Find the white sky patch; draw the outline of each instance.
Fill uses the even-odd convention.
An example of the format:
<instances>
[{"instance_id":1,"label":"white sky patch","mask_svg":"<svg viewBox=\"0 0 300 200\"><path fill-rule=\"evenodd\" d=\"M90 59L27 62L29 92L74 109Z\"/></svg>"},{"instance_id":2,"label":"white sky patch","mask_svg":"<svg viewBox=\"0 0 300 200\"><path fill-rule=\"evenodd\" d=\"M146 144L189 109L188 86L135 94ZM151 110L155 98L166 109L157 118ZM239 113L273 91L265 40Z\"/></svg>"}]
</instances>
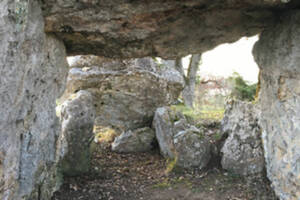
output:
<instances>
[{"instance_id":1,"label":"white sky patch","mask_svg":"<svg viewBox=\"0 0 300 200\"><path fill-rule=\"evenodd\" d=\"M201 64L198 72L200 76L204 76L211 75L216 76L227 77L231 76L233 72L237 72L246 80L252 83L256 83L258 80L258 75L259 69L253 58L252 51L253 46L258 39L258 36L248 38L244 37L238 41L234 43L228 44L223 44L210 51L205 52L202 56L202 64ZM183 59L183 64L185 68L189 65L189 55Z\"/></svg>"}]
</instances>

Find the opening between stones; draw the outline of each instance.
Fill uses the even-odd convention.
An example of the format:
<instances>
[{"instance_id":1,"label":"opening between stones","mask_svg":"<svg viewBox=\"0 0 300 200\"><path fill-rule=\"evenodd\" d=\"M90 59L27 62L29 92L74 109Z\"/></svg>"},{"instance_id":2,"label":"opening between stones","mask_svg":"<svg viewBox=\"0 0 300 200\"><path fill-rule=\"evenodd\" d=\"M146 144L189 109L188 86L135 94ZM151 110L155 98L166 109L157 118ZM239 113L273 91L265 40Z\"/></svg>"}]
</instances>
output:
<instances>
[{"instance_id":1,"label":"opening between stones","mask_svg":"<svg viewBox=\"0 0 300 200\"><path fill-rule=\"evenodd\" d=\"M255 103L257 96L257 83L252 84L244 80L242 76L235 72L225 78L211 75L202 76L201 72L205 66L204 54L198 58L195 80L192 106L185 104L184 91L188 83L190 67L195 55L179 60L167 60L149 57L134 59L112 59L91 55L67 57L70 67L65 94L59 100L58 113L61 113L63 136L68 138L65 145L67 153L59 165L65 177L65 183L60 191L56 192L54 199L63 199L66 192L77 198L79 194L83 196L90 195L94 196L100 195L99 199L114 198L145 198L153 189L162 193L154 198L166 198L173 195L163 193L164 187L172 191L179 186L184 194L194 198L204 195L209 199L211 191L220 190L216 195L226 194L228 198L237 195L252 196L253 198L258 195L276 199L265 176L264 157L260 134L262 129L258 123L258 109ZM93 187L85 181L91 181L101 188L94 191ZM209 189L201 189L200 178ZM235 193L230 193L233 188L243 184ZM126 181L132 181L136 183L128 187ZM229 184L229 189L222 188L221 184ZM116 190L111 188L116 182ZM212 179L215 183L207 183ZM248 52L251 57L251 47ZM89 188L93 191L89 194ZM174 197L179 195L174 193Z\"/></svg>"}]
</instances>

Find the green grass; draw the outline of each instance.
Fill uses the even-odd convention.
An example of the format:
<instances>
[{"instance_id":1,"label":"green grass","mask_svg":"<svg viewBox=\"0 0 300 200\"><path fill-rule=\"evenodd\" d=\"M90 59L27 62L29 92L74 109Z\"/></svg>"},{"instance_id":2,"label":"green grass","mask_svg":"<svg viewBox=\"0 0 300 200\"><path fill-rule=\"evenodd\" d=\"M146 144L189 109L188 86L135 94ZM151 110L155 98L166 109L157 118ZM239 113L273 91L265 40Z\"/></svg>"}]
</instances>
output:
<instances>
[{"instance_id":1,"label":"green grass","mask_svg":"<svg viewBox=\"0 0 300 200\"><path fill-rule=\"evenodd\" d=\"M182 171L182 169L178 166L177 165L177 157L176 155L174 159L167 159L166 162L166 167L165 174L168 174L172 172L177 173L181 173Z\"/></svg>"},{"instance_id":2,"label":"green grass","mask_svg":"<svg viewBox=\"0 0 300 200\"><path fill-rule=\"evenodd\" d=\"M172 105L171 108L182 113L187 117L189 117L195 120L196 121L208 119L216 120L220 120L223 118L224 114L224 108L218 108L207 106L203 106L196 108L193 109L181 104L182 105Z\"/></svg>"},{"instance_id":3,"label":"green grass","mask_svg":"<svg viewBox=\"0 0 300 200\"><path fill-rule=\"evenodd\" d=\"M171 187L171 183L167 180L164 180L163 182L155 184L156 185L153 185L154 188L158 188L163 189Z\"/></svg>"},{"instance_id":4,"label":"green grass","mask_svg":"<svg viewBox=\"0 0 300 200\"><path fill-rule=\"evenodd\" d=\"M192 189L193 184L186 178L185 178L182 176L178 177L173 177L173 178L171 177L163 179L162 182L158 183L153 185L154 188L164 189L169 188L176 188L180 187L181 184L183 184L187 187L191 189Z\"/></svg>"}]
</instances>

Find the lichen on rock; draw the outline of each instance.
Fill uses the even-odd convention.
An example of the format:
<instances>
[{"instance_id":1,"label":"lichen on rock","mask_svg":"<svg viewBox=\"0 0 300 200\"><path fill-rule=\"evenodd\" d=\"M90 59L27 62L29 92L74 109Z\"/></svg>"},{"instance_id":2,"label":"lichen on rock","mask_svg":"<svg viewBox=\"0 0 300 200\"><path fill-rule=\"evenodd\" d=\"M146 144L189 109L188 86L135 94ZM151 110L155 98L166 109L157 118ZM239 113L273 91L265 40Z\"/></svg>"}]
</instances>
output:
<instances>
[{"instance_id":1,"label":"lichen on rock","mask_svg":"<svg viewBox=\"0 0 300 200\"><path fill-rule=\"evenodd\" d=\"M186 120L182 114L173 110L169 107L162 107L157 109L153 121L153 126L159 146L161 154L168 159L172 159L176 161L175 165L185 168L197 168L201 169L205 167L210 160L211 156L211 144L201 131L192 125L188 124Z\"/></svg>"},{"instance_id":2,"label":"lichen on rock","mask_svg":"<svg viewBox=\"0 0 300 200\"><path fill-rule=\"evenodd\" d=\"M221 129L224 134L228 134L228 138L226 139L221 151L223 154L221 162L223 168L228 170L236 174L243 175L247 175L262 174L265 166L263 149L261 139L261 134L262 130L259 124L259 118L260 114L259 110L256 105L250 102L244 102L236 100L234 101L232 100L227 102L225 114L221 124Z\"/></svg>"},{"instance_id":3,"label":"lichen on rock","mask_svg":"<svg viewBox=\"0 0 300 200\"><path fill-rule=\"evenodd\" d=\"M22 30L18 30L19 22L16 18L17 1L7 0L1 0L0 5L0 69L1 73L0 80L0 107L1 111L0 124L0 152L3 153L1 161L1 181L0 199L50 199L52 194L56 187L56 146L57 138L60 133L60 125L55 113L55 100L61 95L64 90L68 67L66 60L66 51L63 43L53 35L44 33L44 22L41 9L41 5L36 1L23 1L24 10L20 13L26 21L26 26L22 26Z\"/></svg>"},{"instance_id":4,"label":"lichen on rock","mask_svg":"<svg viewBox=\"0 0 300 200\"><path fill-rule=\"evenodd\" d=\"M90 168L90 144L93 140L93 133L94 121L96 114L92 95L89 92L81 90L82 91L77 92L75 97L71 99L64 102L62 106L61 116L62 126L62 134L60 140L60 147L59 151L60 155L59 170L63 175L69 176L73 176L83 174L88 172Z\"/></svg>"},{"instance_id":5,"label":"lichen on rock","mask_svg":"<svg viewBox=\"0 0 300 200\"><path fill-rule=\"evenodd\" d=\"M82 56L75 59L71 66L68 78L67 89L65 93L66 97L74 93L79 90L87 90L92 94L95 99L96 114L97 114L95 125L105 127L110 127L120 133L124 131L150 126L156 108L161 106L168 105L175 101L178 97L183 87L183 80L180 74L175 69L161 69L153 62L152 58L146 58L122 60L100 58L96 56ZM73 64L75 66L81 68L73 68Z\"/></svg>"},{"instance_id":6,"label":"lichen on rock","mask_svg":"<svg viewBox=\"0 0 300 200\"><path fill-rule=\"evenodd\" d=\"M276 25L266 30L261 34L260 39L256 44L253 52L255 59L261 70L261 74L260 78L261 86L259 101L261 108L261 119L262 135L266 164L267 174L278 197L283 200L298 200L300 197L300 149L299 145L300 139L300 121L299 117L300 109L300 90L299 86L300 74L300 56L299 58L300 50L300 28L299 24L300 18L300 12L297 10L287 12L282 14L281 19Z\"/></svg>"}]
</instances>

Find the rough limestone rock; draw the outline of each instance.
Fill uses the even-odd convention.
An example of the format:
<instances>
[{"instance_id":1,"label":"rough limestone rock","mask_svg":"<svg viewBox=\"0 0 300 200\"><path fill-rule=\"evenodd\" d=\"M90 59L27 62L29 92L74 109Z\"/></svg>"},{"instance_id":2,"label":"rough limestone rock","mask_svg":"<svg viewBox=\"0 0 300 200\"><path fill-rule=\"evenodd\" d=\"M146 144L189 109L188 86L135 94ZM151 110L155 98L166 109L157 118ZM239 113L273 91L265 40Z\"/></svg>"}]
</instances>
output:
<instances>
[{"instance_id":1,"label":"rough limestone rock","mask_svg":"<svg viewBox=\"0 0 300 200\"><path fill-rule=\"evenodd\" d=\"M4 158L4 154L2 153L0 153L0 188L2 189L3 188L5 184L4 175L4 169L2 168L4 168L3 164Z\"/></svg>"},{"instance_id":2,"label":"rough limestone rock","mask_svg":"<svg viewBox=\"0 0 300 200\"><path fill-rule=\"evenodd\" d=\"M222 43L237 41L240 37L254 35L258 33L273 21L274 17L273 11L283 9L290 7L289 0L228 0L222 1L200 0L194 0L176 1L172 0L158 1L152 1L94 0L80 0L76 1L72 0L53 0L49 1L44 1L43 9L46 23L45 31L56 34L65 42L69 55L95 54L110 57L143 57L152 55L155 56L170 57L181 56L193 53L204 52ZM188 33L187 30L193 30Z\"/></svg>"},{"instance_id":3,"label":"rough limestone rock","mask_svg":"<svg viewBox=\"0 0 300 200\"><path fill-rule=\"evenodd\" d=\"M175 117L175 115L173 111L168 107L161 107L156 110L153 121L153 128L155 129L156 137L157 140L159 144L160 151L163 156L167 158L175 158L174 154L175 150L173 142L173 135L174 137L173 128L173 121L172 121Z\"/></svg>"},{"instance_id":4,"label":"rough limestone rock","mask_svg":"<svg viewBox=\"0 0 300 200\"><path fill-rule=\"evenodd\" d=\"M153 122L153 126L155 130L156 136L162 155L166 158L176 159L176 165L186 168L196 167L201 169L207 165L211 157L211 146L210 142L206 139L201 131L195 127L187 124L186 120L183 115L172 110L168 107L162 107L158 108L155 114Z\"/></svg>"},{"instance_id":5,"label":"rough limestone rock","mask_svg":"<svg viewBox=\"0 0 300 200\"><path fill-rule=\"evenodd\" d=\"M122 132L128 130L132 130L143 127L150 126L156 108L161 106L168 105L177 99L183 87L183 80L180 74L175 69L162 69L154 63L153 59L148 58L125 60L114 60L96 64L95 60L101 60L96 56L91 57L82 55L79 59L87 58L85 62L81 61L83 64L81 68L72 68L69 73L66 94L67 95L71 94L79 90L88 90L95 98L95 103L97 114L95 125L114 128ZM73 62L78 66L79 61Z\"/></svg>"},{"instance_id":6,"label":"rough limestone rock","mask_svg":"<svg viewBox=\"0 0 300 200\"><path fill-rule=\"evenodd\" d=\"M221 150L223 154L221 162L223 168L232 172L236 174L245 175L251 175L261 173L263 172L265 163L261 138L261 130L260 126L258 122L259 118L259 112L255 105L250 102L234 101L229 101L226 105L226 109L224 117L221 124L221 130L224 134L228 134L228 137L225 142Z\"/></svg>"},{"instance_id":7,"label":"rough limestone rock","mask_svg":"<svg viewBox=\"0 0 300 200\"><path fill-rule=\"evenodd\" d=\"M73 176L83 174L89 172L90 162L90 144L93 138L93 134L94 120L96 115L92 96L89 92L85 91L79 91L69 100L65 101L62 107L61 114L62 128L62 132L60 153L61 159L59 165L60 170L64 175L69 176Z\"/></svg>"},{"instance_id":8,"label":"rough limestone rock","mask_svg":"<svg viewBox=\"0 0 300 200\"><path fill-rule=\"evenodd\" d=\"M74 56L68 57L68 60L71 68L88 68L98 66L101 64L101 67L106 69L109 70L119 70L124 69L125 65L120 64L120 61L122 60L116 59L111 59L99 56L89 55L77 55L79 56Z\"/></svg>"},{"instance_id":9,"label":"rough limestone rock","mask_svg":"<svg viewBox=\"0 0 300 200\"><path fill-rule=\"evenodd\" d=\"M41 199L50 199L52 193L56 186L55 174L56 156L56 145L60 132L59 120L56 116L55 109L56 105L55 101L64 91L68 67L66 60L66 55L65 48L62 42L52 35L44 34L44 25L40 5L35 1L24 1L0 0L0 7L0 117L0 200L19 200L28 199L32 200Z\"/></svg>"},{"instance_id":10,"label":"rough limestone rock","mask_svg":"<svg viewBox=\"0 0 300 200\"><path fill-rule=\"evenodd\" d=\"M300 47L300 11L290 11L283 14L278 24L268 29L262 33L259 42L255 45L254 52L255 59L261 70L260 82L261 86L260 95L260 101L262 112L262 116L261 123L263 131L262 133L265 157L266 162L267 174L271 181L277 195L283 200L300 200L300 120L299 116L300 110Z\"/></svg>"},{"instance_id":11,"label":"rough limestone rock","mask_svg":"<svg viewBox=\"0 0 300 200\"><path fill-rule=\"evenodd\" d=\"M64 45L54 35L63 40L66 45L69 54L81 54L94 53L114 57L142 57L148 55L170 57L202 52L224 42L232 42L242 36L255 34L270 25L274 18L279 24L263 33L255 54L262 71L261 80L262 84L261 100L263 112L262 124L268 174L278 195L283 199L299 199L299 171L298 166L299 138L299 95L298 39L298 19L294 11L286 11L295 17L280 17L286 9L297 8L299 1L295 0L230 0L220 1L198 0L177 1L171 0L162 1L80 0L76 1L70 0L26 1L0 0L0 7L0 128L0 148L2 177L0 176L0 199L31 199L49 199L55 185L56 145L60 127L55 114L55 101L63 91L65 81L66 69Z\"/></svg>"},{"instance_id":12,"label":"rough limestone rock","mask_svg":"<svg viewBox=\"0 0 300 200\"><path fill-rule=\"evenodd\" d=\"M133 131L130 130L122 133L120 136L116 137L116 138L112 144L112 150L117 152L124 153L141 152L145 152L150 150L154 147L152 145L155 138L155 134L153 130L148 127L137 129Z\"/></svg>"},{"instance_id":13,"label":"rough limestone rock","mask_svg":"<svg viewBox=\"0 0 300 200\"><path fill-rule=\"evenodd\" d=\"M205 168L209 161L210 161L211 155L211 144L198 129L192 126L187 129L179 132L175 135L173 140L175 151L176 149L177 161L176 159L178 166L185 168L196 167L200 169Z\"/></svg>"}]
</instances>

